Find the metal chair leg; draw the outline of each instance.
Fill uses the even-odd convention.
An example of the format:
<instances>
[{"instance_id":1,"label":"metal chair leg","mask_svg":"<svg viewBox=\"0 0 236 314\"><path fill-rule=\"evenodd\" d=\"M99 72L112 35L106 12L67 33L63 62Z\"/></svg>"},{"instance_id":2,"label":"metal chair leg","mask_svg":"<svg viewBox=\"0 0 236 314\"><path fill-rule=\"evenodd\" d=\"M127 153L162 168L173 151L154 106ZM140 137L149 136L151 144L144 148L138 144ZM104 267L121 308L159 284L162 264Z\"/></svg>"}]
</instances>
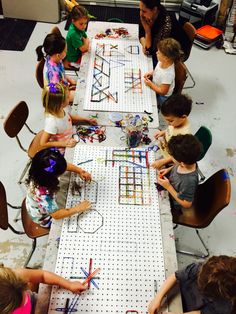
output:
<instances>
[{"instance_id":1,"label":"metal chair leg","mask_svg":"<svg viewBox=\"0 0 236 314\"><path fill-rule=\"evenodd\" d=\"M200 254L196 253L197 252L193 252L182 250L178 250L178 249L176 250L177 252L178 253L187 255L196 257L201 258L207 258L209 255L209 250L203 240L199 233L199 232L196 228L195 230L196 232L198 237L200 240L204 248L207 253L205 255L204 253Z\"/></svg>"},{"instance_id":2,"label":"metal chair leg","mask_svg":"<svg viewBox=\"0 0 236 314\"><path fill-rule=\"evenodd\" d=\"M21 185L23 181L22 181L25 175L26 174L29 167L31 163L31 159L30 158L26 165L20 177L18 182L16 182L20 185Z\"/></svg>"},{"instance_id":3,"label":"metal chair leg","mask_svg":"<svg viewBox=\"0 0 236 314\"><path fill-rule=\"evenodd\" d=\"M21 218L17 218L20 216L21 210L21 206L14 206L9 203L7 203L8 206L14 209L19 209L16 216L15 215L14 222L20 221L18 220L21 220Z\"/></svg>"},{"instance_id":4,"label":"metal chair leg","mask_svg":"<svg viewBox=\"0 0 236 314\"><path fill-rule=\"evenodd\" d=\"M8 228L9 226L10 230L16 234L22 235L26 233L25 232L19 231L18 231L15 229L8 223Z\"/></svg>"},{"instance_id":5,"label":"metal chair leg","mask_svg":"<svg viewBox=\"0 0 236 314\"><path fill-rule=\"evenodd\" d=\"M35 250L37 242L36 244L36 239L37 238L33 239L32 246L31 250L26 261L24 265L25 268L27 268L27 266Z\"/></svg>"},{"instance_id":6,"label":"metal chair leg","mask_svg":"<svg viewBox=\"0 0 236 314\"><path fill-rule=\"evenodd\" d=\"M186 66L187 73L190 78L192 82L192 84L188 86L184 86L183 89L188 89L193 88L196 84L196 83L192 75Z\"/></svg>"},{"instance_id":7,"label":"metal chair leg","mask_svg":"<svg viewBox=\"0 0 236 314\"><path fill-rule=\"evenodd\" d=\"M25 125L29 131L31 133L35 135L37 135L37 133L36 133L29 127L27 123L25 123Z\"/></svg>"},{"instance_id":8,"label":"metal chair leg","mask_svg":"<svg viewBox=\"0 0 236 314\"><path fill-rule=\"evenodd\" d=\"M205 177L202 172L199 168L200 167L197 167L197 171L200 177L200 182L203 182L205 179Z\"/></svg>"}]
</instances>

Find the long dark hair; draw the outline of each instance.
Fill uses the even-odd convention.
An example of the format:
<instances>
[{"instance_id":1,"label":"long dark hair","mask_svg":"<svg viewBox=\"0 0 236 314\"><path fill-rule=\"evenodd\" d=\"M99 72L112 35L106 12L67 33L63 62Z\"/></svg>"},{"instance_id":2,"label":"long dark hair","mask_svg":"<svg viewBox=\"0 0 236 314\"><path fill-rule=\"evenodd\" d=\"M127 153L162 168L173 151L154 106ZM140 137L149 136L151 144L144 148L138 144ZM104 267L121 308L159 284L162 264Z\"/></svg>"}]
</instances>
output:
<instances>
[{"instance_id":1,"label":"long dark hair","mask_svg":"<svg viewBox=\"0 0 236 314\"><path fill-rule=\"evenodd\" d=\"M59 182L58 177L66 171L67 165L65 158L61 154L56 148L48 148L38 152L33 158L26 183L29 184L33 184L33 187L46 187L51 195L52 194L59 190Z\"/></svg>"},{"instance_id":2,"label":"long dark hair","mask_svg":"<svg viewBox=\"0 0 236 314\"><path fill-rule=\"evenodd\" d=\"M160 0L141 0L141 1L148 9L152 10L156 7L160 8L161 7Z\"/></svg>"},{"instance_id":3,"label":"long dark hair","mask_svg":"<svg viewBox=\"0 0 236 314\"><path fill-rule=\"evenodd\" d=\"M45 53L45 54L51 56L58 53L58 54L62 53L65 48L66 44L65 38L59 34L57 33L51 33L47 35L44 40L43 45L38 46L36 49L37 56L37 60L40 61L44 58L44 56L43 49Z\"/></svg>"}]
</instances>

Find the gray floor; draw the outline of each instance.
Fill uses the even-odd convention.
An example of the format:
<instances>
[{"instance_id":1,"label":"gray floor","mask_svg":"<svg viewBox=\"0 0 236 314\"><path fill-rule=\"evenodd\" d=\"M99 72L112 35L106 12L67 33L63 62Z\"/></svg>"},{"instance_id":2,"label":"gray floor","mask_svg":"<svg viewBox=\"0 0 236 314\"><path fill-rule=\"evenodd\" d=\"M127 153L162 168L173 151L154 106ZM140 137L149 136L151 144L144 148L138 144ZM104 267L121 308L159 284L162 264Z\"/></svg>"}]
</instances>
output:
<instances>
[{"instance_id":1,"label":"gray floor","mask_svg":"<svg viewBox=\"0 0 236 314\"><path fill-rule=\"evenodd\" d=\"M206 51L193 46L192 52L187 64L196 81L196 87L184 90L193 98L193 109L191 115L191 121L193 133L202 125L209 127L213 135L213 142L206 156L199 164L200 168L207 177L221 168L225 168L229 170L232 186L231 204L214 219L210 226L200 231L210 250L210 255L219 254L236 255L235 237L236 211L235 207L236 195L235 181L236 159L236 146L234 137L236 133L235 113L236 63L235 57L215 48ZM1 82L0 89L0 116L1 126L0 130L1 146L0 160L1 170L0 179L6 188L8 201L13 204L19 205L24 197L25 191L17 185L17 181L27 161L27 156L18 147L15 139L11 139L4 133L2 125L5 117L14 105L21 100L25 100L29 106L30 114L28 120L29 125L37 131L43 128L43 112L41 102L41 91L35 79L35 71L36 59L35 48L42 43L44 38L54 25L45 23L37 23L26 49L22 52L0 51L0 78ZM15 235L9 230L5 231L1 230L0 245L0 262L11 267L22 267L31 245L31 240L24 235ZM200 250L200 246L192 229L178 227L176 231L176 237L181 248L193 247ZM46 237L40 240L30 266L42 265L46 244ZM195 259L184 256L178 255L179 268ZM22 230L21 223L14 224L13 219L16 214L15 210L9 209L9 219L16 228ZM27 132L22 132L23 142L27 148L32 137ZM64 34L64 22L58 26Z\"/></svg>"}]
</instances>

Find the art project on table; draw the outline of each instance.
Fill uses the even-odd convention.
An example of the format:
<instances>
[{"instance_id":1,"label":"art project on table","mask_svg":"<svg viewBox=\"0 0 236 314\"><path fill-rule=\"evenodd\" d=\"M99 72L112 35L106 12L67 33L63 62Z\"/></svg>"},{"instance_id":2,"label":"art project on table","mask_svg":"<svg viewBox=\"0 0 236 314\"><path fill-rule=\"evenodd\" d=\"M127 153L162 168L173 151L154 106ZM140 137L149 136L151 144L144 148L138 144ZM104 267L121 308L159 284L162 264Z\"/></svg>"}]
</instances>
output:
<instances>
[{"instance_id":1,"label":"art project on table","mask_svg":"<svg viewBox=\"0 0 236 314\"><path fill-rule=\"evenodd\" d=\"M142 53L142 49L138 40L92 40L91 53L88 73L85 99L83 108L84 110L130 112L142 112L146 111L152 113L153 109L152 106L156 104L156 97L154 92L144 84L143 75L150 70L149 64L153 61Z\"/></svg>"},{"instance_id":2,"label":"art project on table","mask_svg":"<svg viewBox=\"0 0 236 314\"><path fill-rule=\"evenodd\" d=\"M81 164L83 168L93 174L91 183L81 181L78 176L72 174L68 192L67 207L73 206L82 200L87 199L91 201L93 207L87 212L64 219L61 234L55 272L67 279L85 281L88 274L100 269L90 282L90 289L78 296L57 287L53 287L48 313L58 314L58 309L69 307L68 313L82 313L98 314L126 313L132 310L136 313L147 314L147 302L153 297L165 279L165 272L158 195L155 187L156 171L149 166L154 160L154 153L141 149L127 149L91 146L76 146L73 164Z\"/></svg>"}]
</instances>

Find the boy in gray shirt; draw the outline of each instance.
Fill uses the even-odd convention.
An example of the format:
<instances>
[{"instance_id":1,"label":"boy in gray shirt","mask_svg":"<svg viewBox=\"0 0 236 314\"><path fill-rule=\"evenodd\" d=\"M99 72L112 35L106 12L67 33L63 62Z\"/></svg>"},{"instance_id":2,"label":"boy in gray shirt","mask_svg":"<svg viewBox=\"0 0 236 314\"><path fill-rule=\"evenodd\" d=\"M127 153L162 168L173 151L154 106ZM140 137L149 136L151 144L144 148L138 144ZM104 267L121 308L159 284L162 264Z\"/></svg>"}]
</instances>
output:
<instances>
[{"instance_id":1,"label":"boy in gray shirt","mask_svg":"<svg viewBox=\"0 0 236 314\"><path fill-rule=\"evenodd\" d=\"M172 210L180 210L183 208L190 208L193 202L195 193L198 185L198 179L197 166L196 162L200 154L201 150L201 144L193 135L189 134L179 135L171 137L168 143L168 150L173 159L174 165L168 168L162 169L159 171L158 178L158 183L168 191L170 195L171 204ZM165 177L169 173L169 178Z\"/></svg>"},{"instance_id":2,"label":"boy in gray shirt","mask_svg":"<svg viewBox=\"0 0 236 314\"><path fill-rule=\"evenodd\" d=\"M201 263L198 264L194 263L189 265L182 270L176 272L168 277L161 287L153 300L151 300L148 306L148 314L152 314L156 313L160 310L164 296L170 292L177 283L179 283L181 295L183 303L183 313L190 314L235 314L236 306L236 257L233 257L221 255L222 256L213 256L203 264Z\"/></svg>"}]
</instances>

